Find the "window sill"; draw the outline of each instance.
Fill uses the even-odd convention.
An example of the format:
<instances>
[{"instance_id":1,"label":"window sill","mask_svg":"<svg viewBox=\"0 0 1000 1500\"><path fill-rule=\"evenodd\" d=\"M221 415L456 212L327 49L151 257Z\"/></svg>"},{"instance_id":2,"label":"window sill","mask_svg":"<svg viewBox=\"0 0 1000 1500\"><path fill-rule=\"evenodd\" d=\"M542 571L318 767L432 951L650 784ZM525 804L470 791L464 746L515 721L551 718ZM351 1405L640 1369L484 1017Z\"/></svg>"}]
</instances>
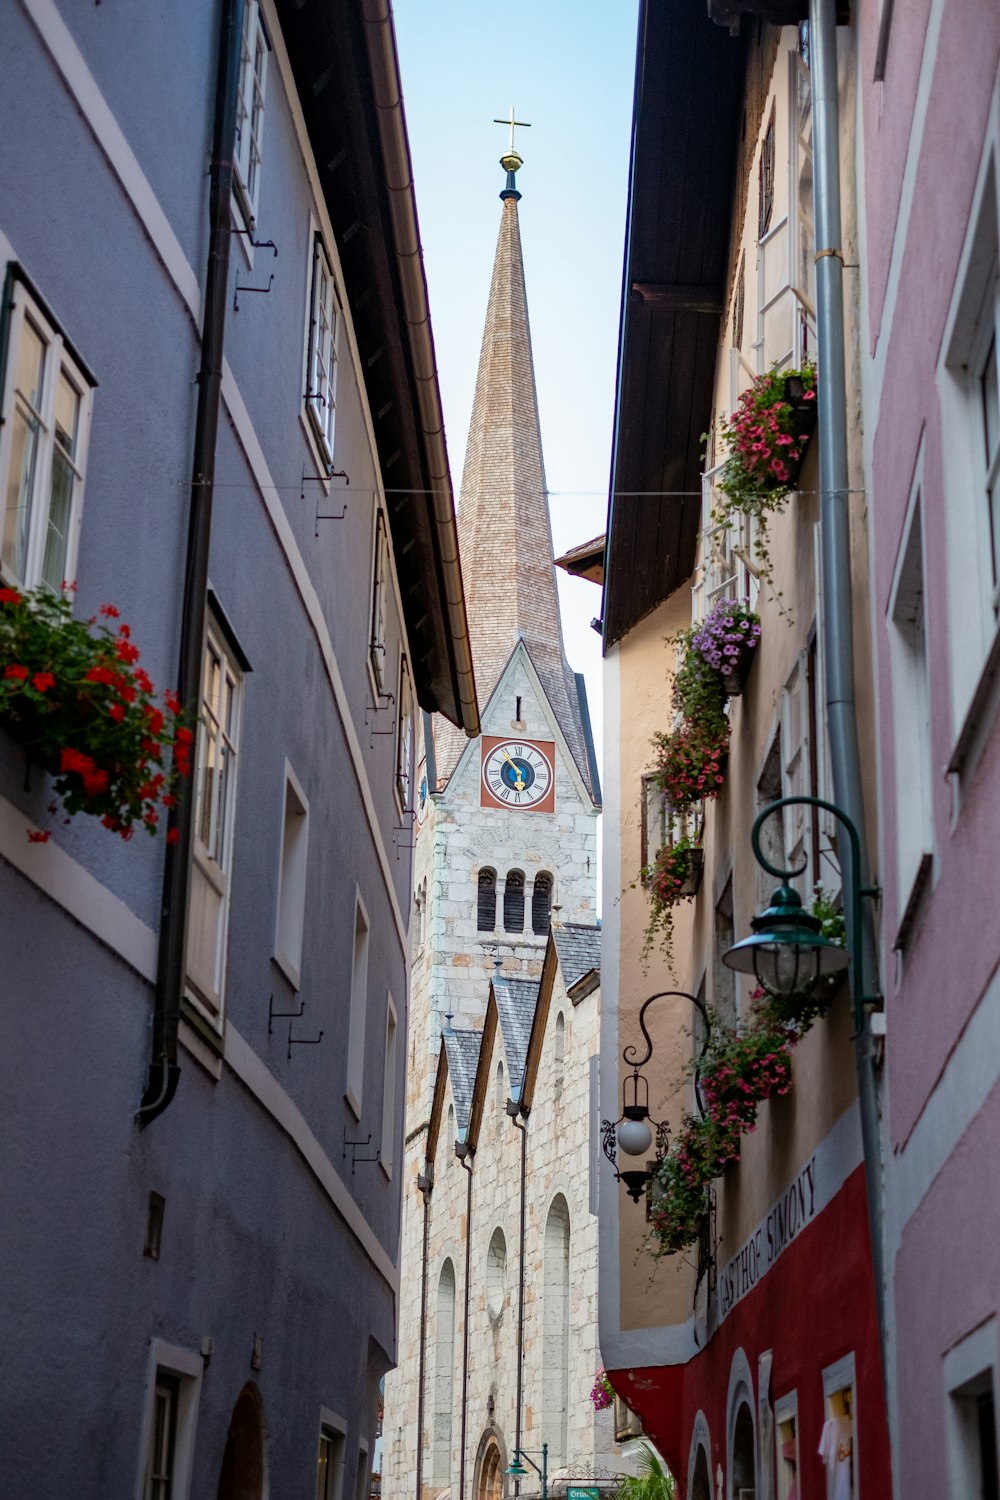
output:
<instances>
[{"instance_id":1,"label":"window sill","mask_svg":"<svg viewBox=\"0 0 1000 1500\"><path fill-rule=\"evenodd\" d=\"M184 994L181 1005L181 1018L204 1044L217 1056L222 1057L225 1049L224 1034L202 1011L195 996L190 991Z\"/></svg>"},{"instance_id":2,"label":"window sill","mask_svg":"<svg viewBox=\"0 0 1000 1500\"><path fill-rule=\"evenodd\" d=\"M899 922L893 946L893 952L904 952L909 944L924 910L924 897L930 886L930 879L933 867L933 855L926 850L921 856Z\"/></svg>"},{"instance_id":3,"label":"window sill","mask_svg":"<svg viewBox=\"0 0 1000 1500\"><path fill-rule=\"evenodd\" d=\"M182 1016L179 1027L179 1041L190 1056L217 1082L221 1079L223 1061L221 1052L206 1043L199 1032Z\"/></svg>"},{"instance_id":4,"label":"window sill","mask_svg":"<svg viewBox=\"0 0 1000 1500\"><path fill-rule=\"evenodd\" d=\"M946 767L946 774L964 777L972 775L995 723L1000 705L1000 628L994 636L981 673Z\"/></svg>"},{"instance_id":5,"label":"window sill","mask_svg":"<svg viewBox=\"0 0 1000 1500\"><path fill-rule=\"evenodd\" d=\"M272 961L288 981L295 992L300 990L300 968L296 965L280 950L275 950L271 956Z\"/></svg>"},{"instance_id":6,"label":"window sill","mask_svg":"<svg viewBox=\"0 0 1000 1500\"><path fill-rule=\"evenodd\" d=\"M315 475L306 477L321 482L322 493L326 496L330 495L331 483L330 471L333 467L333 459L325 452L325 446L320 439L310 415L308 403L304 399L299 415L300 423L317 470Z\"/></svg>"}]
</instances>

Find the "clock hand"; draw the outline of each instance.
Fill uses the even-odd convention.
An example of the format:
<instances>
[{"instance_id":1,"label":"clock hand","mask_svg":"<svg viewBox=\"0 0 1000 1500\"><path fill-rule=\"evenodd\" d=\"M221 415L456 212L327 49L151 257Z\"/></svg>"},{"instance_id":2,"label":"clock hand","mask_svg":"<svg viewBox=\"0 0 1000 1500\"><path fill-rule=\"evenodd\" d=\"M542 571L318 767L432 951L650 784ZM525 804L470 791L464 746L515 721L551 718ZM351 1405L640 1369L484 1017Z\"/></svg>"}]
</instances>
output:
<instances>
[{"instance_id":1,"label":"clock hand","mask_svg":"<svg viewBox=\"0 0 1000 1500\"><path fill-rule=\"evenodd\" d=\"M513 768L515 773L515 789L519 792L524 790L524 785L522 773L519 767L509 753L504 750L502 753L504 757Z\"/></svg>"}]
</instances>

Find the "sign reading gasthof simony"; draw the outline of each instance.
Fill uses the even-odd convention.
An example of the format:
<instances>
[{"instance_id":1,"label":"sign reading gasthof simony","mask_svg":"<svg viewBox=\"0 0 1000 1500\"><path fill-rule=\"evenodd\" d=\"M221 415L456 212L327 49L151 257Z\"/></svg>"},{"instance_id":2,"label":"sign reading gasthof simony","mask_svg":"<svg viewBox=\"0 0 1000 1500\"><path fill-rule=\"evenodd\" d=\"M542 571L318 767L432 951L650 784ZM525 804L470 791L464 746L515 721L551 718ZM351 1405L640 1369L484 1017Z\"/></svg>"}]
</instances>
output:
<instances>
[{"instance_id":1,"label":"sign reading gasthof simony","mask_svg":"<svg viewBox=\"0 0 1000 1500\"><path fill-rule=\"evenodd\" d=\"M787 1247L816 1214L816 1158L814 1154L737 1252L719 1273L716 1288L718 1325L722 1323L736 1304L759 1283Z\"/></svg>"}]
</instances>

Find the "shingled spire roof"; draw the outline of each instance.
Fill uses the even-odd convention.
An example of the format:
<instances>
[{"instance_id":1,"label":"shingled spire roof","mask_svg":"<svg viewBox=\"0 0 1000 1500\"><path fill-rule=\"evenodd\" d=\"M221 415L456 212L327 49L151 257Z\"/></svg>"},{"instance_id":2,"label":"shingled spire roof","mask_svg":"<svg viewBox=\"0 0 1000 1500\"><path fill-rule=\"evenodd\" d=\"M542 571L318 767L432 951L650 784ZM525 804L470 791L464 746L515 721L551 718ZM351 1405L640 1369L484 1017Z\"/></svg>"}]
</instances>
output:
<instances>
[{"instance_id":1,"label":"shingled spire roof","mask_svg":"<svg viewBox=\"0 0 1000 1500\"><path fill-rule=\"evenodd\" d=\"M479 703L484 709L519 639L523 640L585 785L592 789L578 690L564 653L553 555L529 325L514 173L509 168L502 211L459 503L459 540ZM447 778L464 742L446 732L439 740L438 769Z\"/></svg>"}]
</instances>

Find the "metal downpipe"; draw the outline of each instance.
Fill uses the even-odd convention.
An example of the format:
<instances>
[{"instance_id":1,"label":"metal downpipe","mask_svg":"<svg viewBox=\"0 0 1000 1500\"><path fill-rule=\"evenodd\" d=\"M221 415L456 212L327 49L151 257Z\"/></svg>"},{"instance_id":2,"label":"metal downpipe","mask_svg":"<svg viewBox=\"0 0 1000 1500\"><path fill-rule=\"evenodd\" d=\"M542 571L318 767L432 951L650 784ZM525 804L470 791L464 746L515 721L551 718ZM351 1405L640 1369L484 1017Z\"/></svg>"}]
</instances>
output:
<instances>
[{"instance_id":1,"label":"metal downpipe","mask_svg":"<svg viewBox=\"0 0 1000 1500\"><path fill-rule=\"evenodd\" d=\"M467 1447L467 1408L468 1386L469 1335L470 1280L471 1272L471 1222L473 1191L472 1150L466 1149L464 1155L459 1158L462 1167L468 1174L467 1183L466 1236L463 1341L463 1364L461 1410L461 1429L459 1465L459 1500L465 1500L465 1478Z\"/></svg>"},{"instance_id":2,"label":"metal downpipe","mask_svg":"<svg viewBox=\"0 0 1000 1500\"><path fill-rule=\"evenodd\" d=\"M518 1320L515 1429L515 1453L520 1454L522 1437L523 1354L524 1306L526 1219L526 1123L515 1115L512 1122L522 1135L520 1186L519 1267L518 1284ZM520 1496L520 1480L515 1479L514 1494Z\"/></svg>"},{"instance_id":3,"label":"metal downpipe","mask_svg":"<svg viewBox=\"0 0 1000 1500\"><path fill-rule=\"evenodd\" d=\"M859 869L853 871L850 848L842 850L846 879L869 886L860 755L856 713L852 621L851 555L842 240L839 149L840 141L837 42L835 0L809 0L814 136L814 211L817 254L816 260L821 558L821 617L827 704L827 719L835 800L855 824L859 837ZM886 1367L886 1329L883 1242L883 1204L879 1107L870 1029L864 1024L855 1039L855 1046L867 1198L883 1380ZM855 951L860 943L866 994L879 994L876 942L871 904L861 902L861 932L856 932L848 903L848 946Z\"/></svg>"},{"instance_id":4,"label":"metal downpipe","mask_svg":"<svg viewBox=\"0 0 1000 1500\"><path fill-rule=\"evenodd\" d=\"M221 19L210 184L210 229L202 323L201 348L181 622L177 694L185 709L197 712L201 680L216 449L220 404L231 241L230 210L244 0L224 0ZM185 972L187 911L193 835L195 791L193 766L191 782L171 813L168 826L178 839L166 845L162 893L151 1057L145 1093L135 1118L144 1127L169 1106L178 1084L177 1042Z\"/></svg>"},{"instance_id":5,"label":"metal downpipe","mask_svg":"<svg viewBox=\"0 0 1000 1500\"><path fill-rule=\"evenodd\" d=\"M423 1457L423 1443L425 1408L426 1321L430 1210L430 1201L433 1184L433 1165L429 1162L425 1162L425 1173L418 1176L417 1186L423 1197L423 1225L421 1271L421 1295L419 1341L415 1500L421 1500Z\"/></svg>"}]
</instances>

